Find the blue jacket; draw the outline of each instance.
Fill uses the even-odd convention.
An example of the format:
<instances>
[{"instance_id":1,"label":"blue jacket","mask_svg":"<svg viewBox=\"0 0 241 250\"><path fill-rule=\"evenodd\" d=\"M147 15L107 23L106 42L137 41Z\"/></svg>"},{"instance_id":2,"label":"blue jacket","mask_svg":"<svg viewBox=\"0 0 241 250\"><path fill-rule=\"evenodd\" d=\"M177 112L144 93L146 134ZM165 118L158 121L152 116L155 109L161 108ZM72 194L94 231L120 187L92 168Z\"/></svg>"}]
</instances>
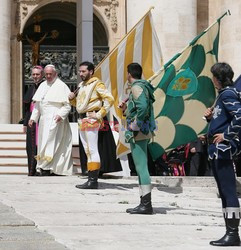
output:
<instances>
[{"instance_id":1,"label":"blue jacket","mask_svg":"<svg viewBox=\"0 0 241 250\"><path fill-rule=\"evenodd\" d=\"M217 96L215 106L214 106L212 119L210 121L208 131L208 135L209 139L218 133L223 133L225 141L223 143L215 144L209 144L209 158L213 159L214 157L218 159L232 159L232 156L239 152L239 147L238 142L239 132L241 128L241 105L239 93L234 87L227 87L219 91L219 95Z\"/></svg>"},{"instance_id":2,"label":"blue jacket","mask_svg":"<svg viewBox=\"0 0 241 250\"><path fill-rule=\"evenodd\" d=\"M234 86L240 93L241 89L241 74L236 80L234 83Z\"/></svg>"}]
</instances>

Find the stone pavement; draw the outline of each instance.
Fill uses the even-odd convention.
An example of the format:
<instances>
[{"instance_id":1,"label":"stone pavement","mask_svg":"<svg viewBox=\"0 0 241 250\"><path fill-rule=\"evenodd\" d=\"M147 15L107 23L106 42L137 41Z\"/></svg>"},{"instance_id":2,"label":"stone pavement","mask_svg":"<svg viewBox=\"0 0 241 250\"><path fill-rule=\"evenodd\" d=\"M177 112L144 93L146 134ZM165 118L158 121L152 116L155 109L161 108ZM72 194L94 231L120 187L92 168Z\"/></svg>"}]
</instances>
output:
<instances>
[{"instance_id":1,"label":"stone pavement","mask_svg":"<svg viewBox=\"0 0 241 250\"><path fill-rule=\"evenodd\" d=\"M40 249L63 250L67 248L55 241L54 237L44 232L42 232L35 226L34 222L16 213L13 208L4 205L0 203L0 250L31 250Z\"/></svg>"},{"instance_id":2,"label":"stone pavement","mask_svg":"<svg viewBox=\"0 0 241 250\"><path fill-rule=\"evenodd\" d=\"M139 204L137 178L135 177L118 179L114 178L100 179L100 190L76 190L75 185L85 182L84 177L73 176L69 177L31 177L20 175L0 175L0 214L0 250L60 250L64 249L85 250L108 250L151 249L174 250L207 250L216 248L209 245L209 241L217 239L224 234L224 225L221 210L221 203L217 195L216 185L212 177L187 177L183 178L171 177L152 177L153 189L153 199L154 215L130 215L125 212L126 208L133 207ZM238 179L238 190L240 193L241 179ZM221 249L240 249L234 246Z\"/></svg>"}]
</instances>

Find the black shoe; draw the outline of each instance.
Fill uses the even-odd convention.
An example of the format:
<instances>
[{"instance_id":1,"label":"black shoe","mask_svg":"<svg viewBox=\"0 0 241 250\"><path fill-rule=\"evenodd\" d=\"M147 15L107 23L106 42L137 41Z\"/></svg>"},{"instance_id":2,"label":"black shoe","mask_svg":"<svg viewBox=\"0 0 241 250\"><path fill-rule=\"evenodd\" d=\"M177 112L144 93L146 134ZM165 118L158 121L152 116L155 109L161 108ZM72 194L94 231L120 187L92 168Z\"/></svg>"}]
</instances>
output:
<instances>
[{"instance_id":1,"label":"black shoe","mask_svg":"<svg viewBox=\"0 0 241 250\"><path fill-rule=\"evenodd\" d=\"M88 180L88 181L81 185L77 185L74 187L81 189L98 189L98 183L99 182L95 181Z\"/></svg>"},{"instance_id":2,"label":"black shoe","mask_svg":"<svg viewBox=\"0 0 241 250\"><path fill-rule=\"evenodd\" d=\"M141 204L129 212L131 214L153 214L153 210L152 206L148 206Z\"/></svg>"},{"instance_id":3,"label":"black shoe","mask_svg":"<svg viewBox=\"0 0 241 250\"><path fill-rule=\"evenodd\" d=\"M127 209L126 212L132 214L153 214L153 210L151 200L151 193L146 194L145 196L141 197L141 203L136 207L132 209Z\"/></svg>"},{"instance_id":4,"label":"black shoe","mask_svg":"<svg viewBox=\"0 0 241 250\"><path fill-rule=\"evenodd\" d=\"M229 235L227 232L222 238L216 241L212 241L211 240L210 245L217 246L240 246L240 239L238 235Z\"/></svg>"},{"instance_id":5,"label":"black shoe","mask_svg":"<svg viewBox=\"0 0 241 250\"><path fill-rule=\"evenodd\" d=\"M81 185L76 185L76 188L83 189L98 189L98 180L99 170L95 170L93 171L88 171L88 181L85 183Z\"/></svg>"},{"instance_id":6,"label":"black shoe","mask_svg":"<svg viewBox=\"0 0 241 250\"><path fill-rule=\"evenodd\" d=\"M83 176L88 176L88 171L84 171L80 174Z\"/></svg>"},{"instance_id":7,"label":"black shoe","mask_svg":"<svg viewBox=\"0 0 241 250\"><path fill-rule=\"evenodd\" d=\"M51 173L50 176L61 176L63 175L54 174L56 173Z\"/></svg>"},{"instance_id":8,"label":"black shoe","mask_svg":"<svg viewBox=\"0 0 241 250\"><path fill-rule=\"evenodd\" d=\"M41 169L41 173L40 176L50 176L51 174L50 170L45 170Z\"/></svg>"},{"instance_id":9,"label":"black shoe","mask_svg":"<svg viewBox=\"0 0 241 250\"><path fill-rule=\"evenodd\" d=\"M125 210L127 211L125 212L130 213L134 210L136 210L136 211L140 209L141 205L140 203L138 206L134 208L129 208Z\"/></svg>"},{"instance_id":10,"label":"black shoe","mask_svg":"<svg viewBox=\"0 0 241 250\"><path fill-rule=\"evenodd\" d=\"M28 176L35 176L37 174L33 173L29 173Z\"/></svg>"},{"instance_id":11,"label":"black shoe","mask_svg":"<svg viewBox=\"0 0 241 250\"><path fill-rule=\"evenodd\" d=\"M226 225L226 234L220 239L216 241L212 241L211 240L210 245L217 246L240 246L240 239L238 231L239 221L241 220L237 219L225 219Z\"/></svg>"}]
</instances>

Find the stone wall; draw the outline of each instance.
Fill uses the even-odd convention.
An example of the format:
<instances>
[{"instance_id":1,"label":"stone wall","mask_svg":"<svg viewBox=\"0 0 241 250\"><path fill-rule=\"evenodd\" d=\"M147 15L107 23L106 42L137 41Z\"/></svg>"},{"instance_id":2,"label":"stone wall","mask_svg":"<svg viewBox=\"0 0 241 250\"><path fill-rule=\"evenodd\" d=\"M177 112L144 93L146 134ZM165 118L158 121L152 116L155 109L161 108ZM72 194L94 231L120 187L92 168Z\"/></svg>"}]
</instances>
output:
<instances>
[{"instance_id":1,"label":"stone wall","mask_svg":"<svg viewBox=\"0 0 241 250\"><path fill-rule=\"evenodd\" d=\"M156 7L152 11L153 19L156 31L160 41L163 55L163 61L166 62L185 47L196 35L206 28L225 12L230 9L232 15L223 18L221 25L220 49L219 60L229 62L235 71L235 78L240 75L241 69L240 57L241 45L241 21L240 17L241 9L241 1L237 0L145 0L140 2L140 0L94 0L94 12L106 29L110 50L119 42L126 32L130 30L152 6ZM11 17L11 38L10 42L11 46L11 52L9 58L11 55L11 82L6 83L7 86L11 86L11 123L17 123L21 117L22 103L22 45L16 41L16 34L23 31L25 24L34 12L43 5L53 2L77 2L73 0L12 0ZM8 94L7 90L3 95Z\"/></svg>"},{"instance_id":2,"label":"stone wall","mask_svg":"<svg viewBox=\"0 0 241 250\"><path fill-rule=\"evenodd\" d=\"M209 13L210 25L216 19L228 10L230 10L231 14L230 16L227 16L222 19L221 24L220 46L219 53L219 61L225 61L231 65L235 73L235 80L241 73L241 55L240 57L241 49L241 21L240 17L241 13L241 1L233 0L209 0Z\"/></svg>"}]
</instances>

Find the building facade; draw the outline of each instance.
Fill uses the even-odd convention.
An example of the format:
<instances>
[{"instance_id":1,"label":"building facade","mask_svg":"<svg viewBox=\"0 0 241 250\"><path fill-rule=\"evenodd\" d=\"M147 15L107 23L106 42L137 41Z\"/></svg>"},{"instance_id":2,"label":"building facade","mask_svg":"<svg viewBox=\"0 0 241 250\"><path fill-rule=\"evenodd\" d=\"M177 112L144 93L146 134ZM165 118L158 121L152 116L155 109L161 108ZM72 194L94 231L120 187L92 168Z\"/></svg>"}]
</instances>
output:
<instances>
[{"instance_id":1,"label":"building facade","mask_svg":"<svg viewBox=\"0 0 241 250\"><path fill-rule=\"evenodd\" d=\"M59 70L61 78L71 86L75 87L77 80L76 65L78 55L77 51L78 41L76 34L78 30L78 20L84 21L85 5L87 1L91 1L93 16L93 61L97 64L141 18L153 5L152 14L155 27L160 41L163 55L163 61L167 62L170 58L180 51L198 34L229 9L232 15L222 19L219 60L229 62L235 71L235 77L239 76L240 68L239 61L241 25L239 14L241 10L241 1L237 0L145 0L26 0L1 0L0 17L2 25L0 32L0 54L1 62L0 101L2 109L0 123L18 123L23 116L22 98L30 81L30 71L32 64L34 50L39 50L39 63L43 65L54 63Z\"/></svg>"}]
</instances>

